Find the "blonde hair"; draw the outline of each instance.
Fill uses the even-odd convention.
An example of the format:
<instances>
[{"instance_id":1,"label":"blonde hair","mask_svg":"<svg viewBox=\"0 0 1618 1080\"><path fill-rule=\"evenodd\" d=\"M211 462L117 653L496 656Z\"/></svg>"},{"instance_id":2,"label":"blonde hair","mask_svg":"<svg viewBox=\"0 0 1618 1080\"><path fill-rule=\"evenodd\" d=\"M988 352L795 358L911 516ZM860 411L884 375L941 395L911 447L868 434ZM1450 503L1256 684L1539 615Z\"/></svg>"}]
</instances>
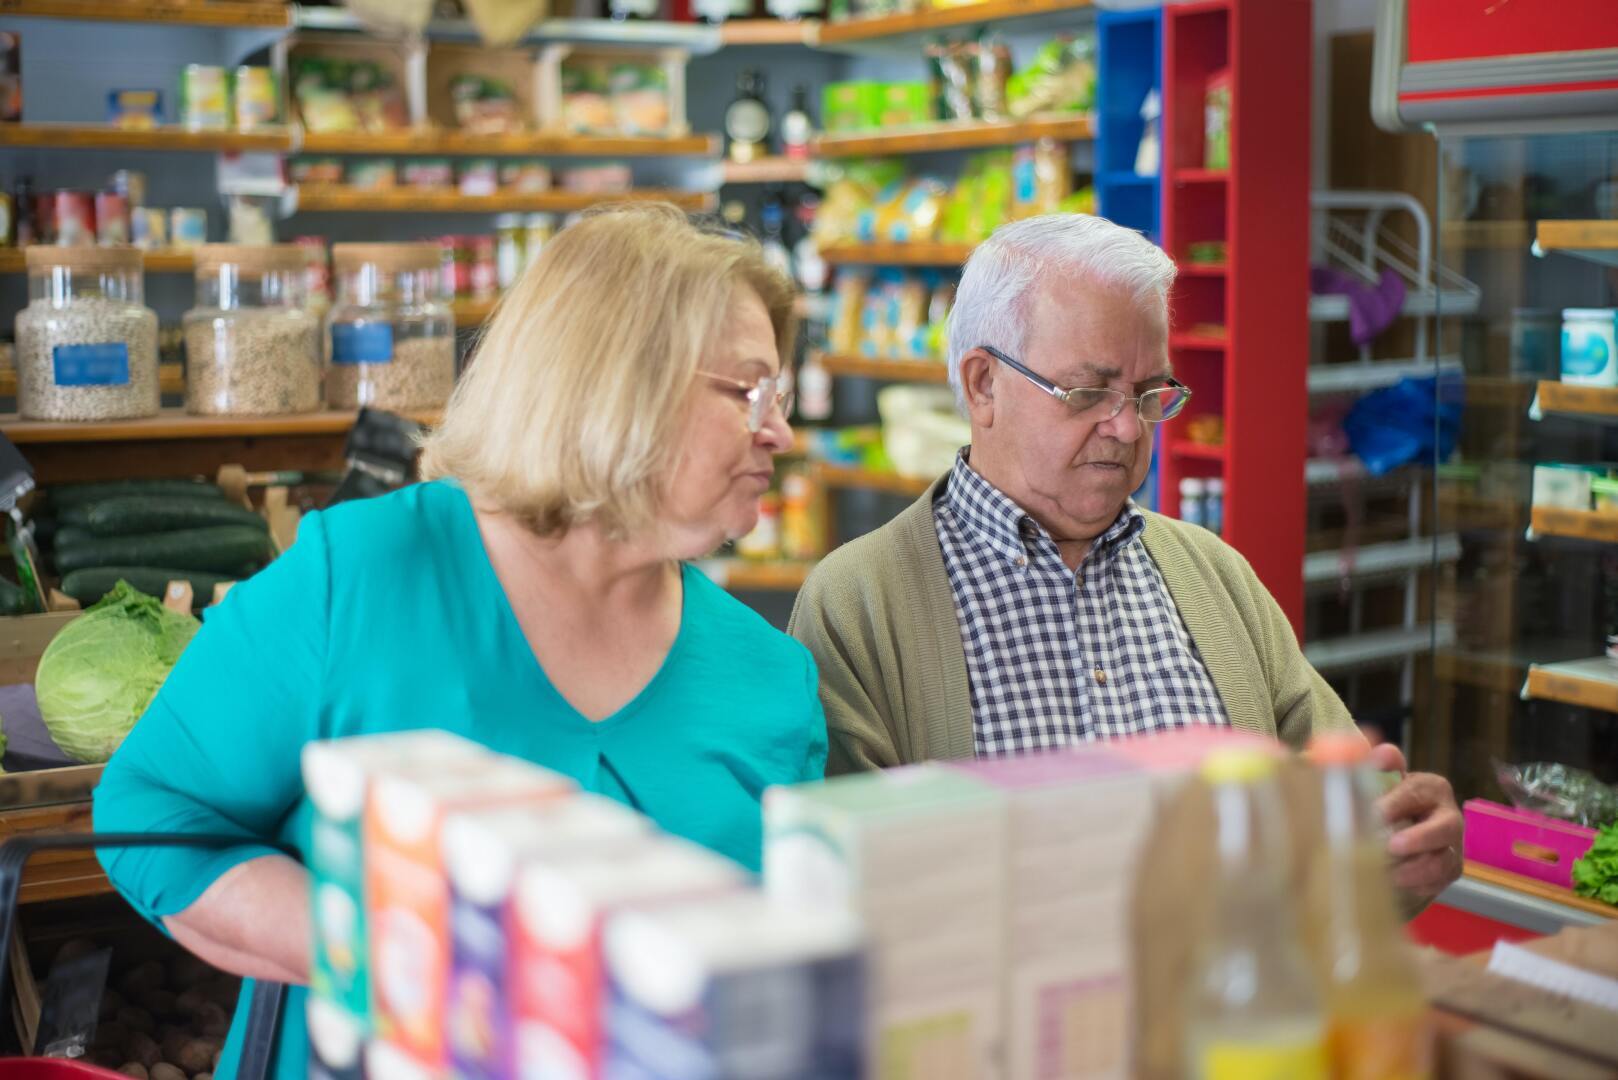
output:
<instances>
[{"instance_id":1,"label":"blonde hair","mask_svg":"<svg viewBox=\"0 0 1618 1080\"><path fill-rule=\"evenodd\" d=\"M555 535L587 520L618 536L640 532L655 523L669 474L683 449L677 443L698 370L721 336L733 299L742 287L756 292L769 312L783 369L790 358L796 329L792 283L765 261L759 245L692 224L683 212L668 204L640 204L599 209L559 233L497 306L438 426L423 442L422 475L457 479L473 499L513 514L541 535Z\"/></svg>"}]
</instances>

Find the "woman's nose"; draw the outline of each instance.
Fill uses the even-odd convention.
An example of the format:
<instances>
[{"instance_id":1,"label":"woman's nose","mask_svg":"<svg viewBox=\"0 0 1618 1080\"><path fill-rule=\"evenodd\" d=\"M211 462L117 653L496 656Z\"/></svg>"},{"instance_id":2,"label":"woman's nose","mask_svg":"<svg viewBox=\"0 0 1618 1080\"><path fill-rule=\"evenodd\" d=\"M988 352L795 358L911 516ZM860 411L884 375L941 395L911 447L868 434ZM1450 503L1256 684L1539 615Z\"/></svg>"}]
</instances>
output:
<instances>
[{"instance_id":1,"label":"woman's nose","mask_svg":"<svg viewBox=\"0 0 1618 1080\"><path fill-rule=\"evenodd\" d=\"M763 424L755 436L755 440L772 454L780 454L788 452L793 446L793 433L784 411L777 406L772 405Z\"/></svg>"}]
</instances>

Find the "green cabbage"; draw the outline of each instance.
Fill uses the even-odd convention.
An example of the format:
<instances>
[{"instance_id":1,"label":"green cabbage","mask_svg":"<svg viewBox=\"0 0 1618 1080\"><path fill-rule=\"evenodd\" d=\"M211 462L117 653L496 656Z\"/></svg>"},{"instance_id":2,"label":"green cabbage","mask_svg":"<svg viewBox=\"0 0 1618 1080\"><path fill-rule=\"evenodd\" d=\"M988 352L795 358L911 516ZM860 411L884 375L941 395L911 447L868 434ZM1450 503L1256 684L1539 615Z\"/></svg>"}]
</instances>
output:
<instances>
[{"instance_id":1,"label":"green cabbage","mask_svg":"<svg viewBox=\"0 0 1618 1080\"><path fill-rule=\"evenodd\" d=\"M200 624L194 617L167 609L158 601L120 580L112 591L61 630L49 644L38 665L35 687L41 717L56 745L71 758L88 764L108 760L149 704Z\"/></svg>"}]
</instances>

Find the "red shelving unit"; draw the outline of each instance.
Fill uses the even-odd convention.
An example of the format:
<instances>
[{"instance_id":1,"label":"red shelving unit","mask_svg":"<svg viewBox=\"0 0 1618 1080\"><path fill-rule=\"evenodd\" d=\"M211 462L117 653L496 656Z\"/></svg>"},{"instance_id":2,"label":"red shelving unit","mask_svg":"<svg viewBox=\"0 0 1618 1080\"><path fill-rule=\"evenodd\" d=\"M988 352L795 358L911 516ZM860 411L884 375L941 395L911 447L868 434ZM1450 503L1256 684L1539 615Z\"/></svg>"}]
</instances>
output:
<instances>
[{"instance_id":1,"label":"red shelving unit","mask_svg":"<svg viewBox=\"0 0 1618 1080\"><path fill-rule=\"evenodd\" d=\"M1245 555L1296 627L1301 629L1303 594L1300 567L1305 551L1305 489L1302 447L1306 446L1310 163L1309 116L1311 5L1295 0L1203 0L1164 8L1163 245L1185 269L1174 296L1171 347L1177 375L1195 391L1185 420L1203 414L1224 418L1224 446L1198 447L1171 436L1160 466L1160 507L1170 515L1178 514L1181 478L1221 476L1224 480L1223 537ZM1231 75L1230 159L1228 168L1209 169L1205 154L1206 93L1210 77L1223 69ZM1185 260L1191 244L1223 240L1227 258L1221 267L1191 267Z\"/></svg>"}]
</instances>

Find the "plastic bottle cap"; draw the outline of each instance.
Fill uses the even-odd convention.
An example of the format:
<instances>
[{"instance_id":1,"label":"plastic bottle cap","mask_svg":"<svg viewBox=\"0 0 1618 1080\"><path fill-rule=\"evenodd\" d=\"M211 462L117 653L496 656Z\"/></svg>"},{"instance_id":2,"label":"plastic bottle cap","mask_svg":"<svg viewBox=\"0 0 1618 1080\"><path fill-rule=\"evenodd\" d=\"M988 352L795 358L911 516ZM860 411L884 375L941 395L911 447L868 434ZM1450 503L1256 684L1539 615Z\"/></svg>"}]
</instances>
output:
<instances>
[{"instance_id":1,"label":"plastic bottle cap","mask_svg":"<svg viewBox=\"0 0 1618 1080\"><path fill-rule=\"evenodd\" d=\"M1180 492L1183 497L1200 497L1204 491L1204 481L1198 478L1183 478L1180 482Z\"/></svg>"},{"instance_id":2,"label":"plastic bottle cap","mask_svg":"<svg viewBox=\"0 0 1618 1080\"><path fill-rule=\"evenodd\" d=\"M1212 784L1248 784L1269 778L1275 773L1276 765L1272 758L1257 750L1249 748L1228 748L1214 751L1207 756L1201 767L1201 774L1204 780Z\"/></svg>"},{"instance_id":3,"label":"plastic bottle cap","mask_svg":"<svg viewBox=\"0 0 1618 1080\"><path fill-rule=\"evenodd\" d=\"M1206 490L1208 494L1222 494L1223 490L1223 483L1222 479L1216 478L1210 478L1205 481Z\"/></svg>"},{"instance_id":4,"label":"plastic bottle cap","mask_svg":"<svg viewBox=\"0 0 1618 1080\"><path fill-rule=\"evenodd\" d=\"M1363 736L1356 732L1343 731L1322 733L1311 738L1306 753L1307 758L1316 766L1356 766L1362 764L1369 758L1371 751L1370 745Z\"/></svg>"}]
</instances>

